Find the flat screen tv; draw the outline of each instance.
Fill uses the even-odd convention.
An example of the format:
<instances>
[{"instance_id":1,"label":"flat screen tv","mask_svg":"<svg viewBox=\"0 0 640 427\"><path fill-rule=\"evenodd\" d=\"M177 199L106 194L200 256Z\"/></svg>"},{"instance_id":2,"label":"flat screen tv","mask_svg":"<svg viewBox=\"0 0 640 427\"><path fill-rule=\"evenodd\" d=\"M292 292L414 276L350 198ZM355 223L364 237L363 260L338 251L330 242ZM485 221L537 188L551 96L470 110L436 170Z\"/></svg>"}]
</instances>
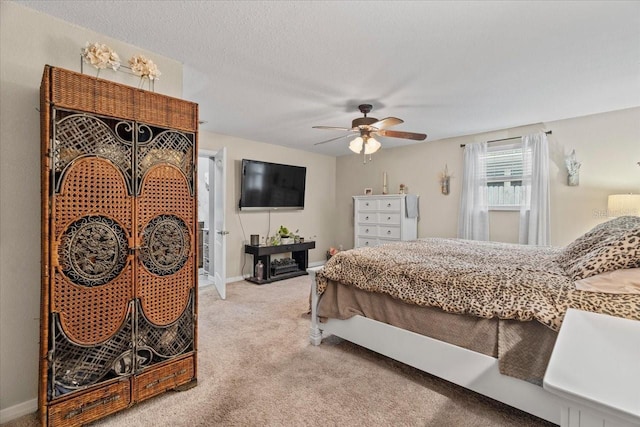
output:
<instances>
[{"instance_id":1,"label":"flat screen tv","mask_svg":"<svg viewBox=\"0 0 640 427\"><path fill-rule=\"evenodd\" d=\"M241 174L241 196L239 206L240 210L304 210L306 171L306 167L296 166L243 159Z\"/></svg>"}]
</instances>

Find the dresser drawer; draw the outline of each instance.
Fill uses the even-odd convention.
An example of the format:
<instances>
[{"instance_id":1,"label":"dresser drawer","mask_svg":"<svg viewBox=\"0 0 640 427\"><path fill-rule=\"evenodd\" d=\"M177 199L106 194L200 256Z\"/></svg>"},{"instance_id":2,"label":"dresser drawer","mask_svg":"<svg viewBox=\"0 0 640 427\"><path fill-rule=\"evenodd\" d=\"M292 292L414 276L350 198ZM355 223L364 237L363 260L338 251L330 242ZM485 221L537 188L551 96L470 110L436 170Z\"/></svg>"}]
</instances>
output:
<instances>
[{"instance_id":1,"label":"dresser drawer","mask_svg":"<svg viewBox=\"0 0 640 427\"><path fill-rule=\"evenodd\" d=\"M194 378L194 362L193 357L189 357L162 366L158 368L153 368L140 375L137 379L137 401L141 401L148 398L175 388L180 385L187 383Z\"/></svg>"},{"instance_id":2,"label":"dresser drawer","mask_svg":"<svg viewBox=\"0 0 640 427\"><path fill-rule=\"evenodd\" d=\"M374 225L358 225L357 229L358 233L357 232L358 236L362 236L364 237L368 236L377 237L378 230L378 226Z\"/></svg>"},{"instance_id":3,"label":"dresser drawer","mask_svg":"<svg viewBox=\"0 0 640 427\"><path fill-rule=\"evenodd\" d=\"M357 240L357 246L355 247L371 247L378 246L378 239L374 238L359 237Z\"/></svg>"},{"instance_id":4,"label":"dresser drawer","mask_svg":"<svg viewBox=\"0 0 640 427\"><path fill-rule=\"evenodd\" d=\"M360 212L363 211L374 211L378 209L378 200L357 200L356 203L356 211Z\"/></svg>"},{"instance_id":5,"label":"dresser drawer","mask_svg":"<svg viewBox=\"0 0 640 427\"><path fill-rule=\"evenodd\" d=\"M385 226L382 226L378 227L378 237L388 239L395 239L399 240L401 235L400 228L401 227Z\"/></svg>"},{"instance_id":6,"label":"dresser drawer","mask_svg":"<svg viewBox=\"0 0 640 427\"><path fill-rule=\"evenodd\" d=\"M129 406L130 402L130 381L127 379L110 384L88 392L76 397L53 404L48 409L48 425L53 426L77 426L85 424L107 415L123 409Z\"/></svg>"},{"instance_id":7,"label":"dresser drawer","mask_svg":"<svg viewBox=\"0 0 640 427\"><path fill-rule=\"evenodd\" d=\"M402 199L393 199L389 200L380 200L378 205L378 209L382 211L389 211L400 212Z\"/></svg>"},{"instance_id":8,"label":"dresser drawer","mask_svg":"<svg viewBox=\"0 0 640 427\"><path fill-rule=\"evenodd\" d=\"M388 212L390 213L379 213L378 216L378 222L379 224L390 225L400 225L401 221L401 215L398 213L394 213Z\"/></svg>"},{"instance_id":9,"label":"dresser drawer","mask_svg":"<svg viewBox=\"0 0 640 427\"><path fill-rule=\"evenodd\" d=\"M363 213L359 213L357 217L358 223L361 224L374 224L378 223L378 215L377 213L369 212L365 212Z\"/></svg>"}]
</instances>

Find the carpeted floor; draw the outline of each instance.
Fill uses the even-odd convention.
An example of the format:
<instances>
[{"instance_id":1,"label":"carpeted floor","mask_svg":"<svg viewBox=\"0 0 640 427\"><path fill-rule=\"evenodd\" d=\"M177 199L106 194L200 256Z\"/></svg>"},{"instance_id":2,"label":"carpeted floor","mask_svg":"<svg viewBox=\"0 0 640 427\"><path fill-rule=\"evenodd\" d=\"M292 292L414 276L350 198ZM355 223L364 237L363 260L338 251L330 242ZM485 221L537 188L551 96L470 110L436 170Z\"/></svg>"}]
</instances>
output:
<instances>
[{"instance_id":1,"label":"carpeted floor","mask_svg":"<svg viewBox=\"0 0 640 427\"><path fill-rule=\"evenodd\" d=\"M221 300L213 287L201 289L199 304L199 358L198 386L185 392L169 392L92 424L98 426L394 426L551 426L554 425L334 337L329 337L318 347L311 346L308 339L309 319L306 313L308 306L309 276L305 276L261 286L242 281L227 286L227 300ZM36 427L35 413L2 426L11 427Z\"/></svg>"}]
</instances>

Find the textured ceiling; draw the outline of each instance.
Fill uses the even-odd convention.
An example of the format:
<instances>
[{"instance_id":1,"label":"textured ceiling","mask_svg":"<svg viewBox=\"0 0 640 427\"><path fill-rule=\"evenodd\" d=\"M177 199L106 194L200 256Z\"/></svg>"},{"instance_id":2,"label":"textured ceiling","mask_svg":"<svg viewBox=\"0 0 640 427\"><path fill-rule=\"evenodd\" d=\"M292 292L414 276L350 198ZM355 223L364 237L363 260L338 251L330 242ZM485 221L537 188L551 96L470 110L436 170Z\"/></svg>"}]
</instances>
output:
<instances>
[{"instance_id":1,"label":"textured ceiling","mask_svg":"<svg viewBox=\"0 0 640 427\"><path fill-rule=\"evenodd\" d=\"M76 24L175 59L184 63L184 97L199 103L204 130L331 155L349 154L346 139L315 146L316 142L339 136L341 132L311 129L313 125L350 127L351 120L361 116L356 106L364 101L375 106L370 116L381 118L395 115L406 122L392 129L428 133L427 141L621 109L640 105L640 2L579 2L535 1L529 2L279 1L23 1L19 3ZM383 148L418 143L382 137Z\"/></svg>"}]
</instances>

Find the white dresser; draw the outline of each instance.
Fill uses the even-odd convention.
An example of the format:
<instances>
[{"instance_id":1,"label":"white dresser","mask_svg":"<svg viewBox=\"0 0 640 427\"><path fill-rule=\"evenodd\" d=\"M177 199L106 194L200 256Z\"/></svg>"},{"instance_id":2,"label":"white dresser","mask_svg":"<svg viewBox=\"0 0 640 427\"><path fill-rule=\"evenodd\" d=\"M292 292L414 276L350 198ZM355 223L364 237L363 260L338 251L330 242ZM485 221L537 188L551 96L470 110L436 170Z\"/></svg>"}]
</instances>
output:
<instances>
[{"instance_id":1,"label":"white dresser","mask_svg":"<svg viewBox=\"0 0 640 427\"><path fill-rule=\"evenodd\" d=\"M417 239L417 217L408 218L406 214L406 195L377 195L375 196L353 196L354 202L354 247L373 246L391 242Z\"/></svg>"}]
</instances>

